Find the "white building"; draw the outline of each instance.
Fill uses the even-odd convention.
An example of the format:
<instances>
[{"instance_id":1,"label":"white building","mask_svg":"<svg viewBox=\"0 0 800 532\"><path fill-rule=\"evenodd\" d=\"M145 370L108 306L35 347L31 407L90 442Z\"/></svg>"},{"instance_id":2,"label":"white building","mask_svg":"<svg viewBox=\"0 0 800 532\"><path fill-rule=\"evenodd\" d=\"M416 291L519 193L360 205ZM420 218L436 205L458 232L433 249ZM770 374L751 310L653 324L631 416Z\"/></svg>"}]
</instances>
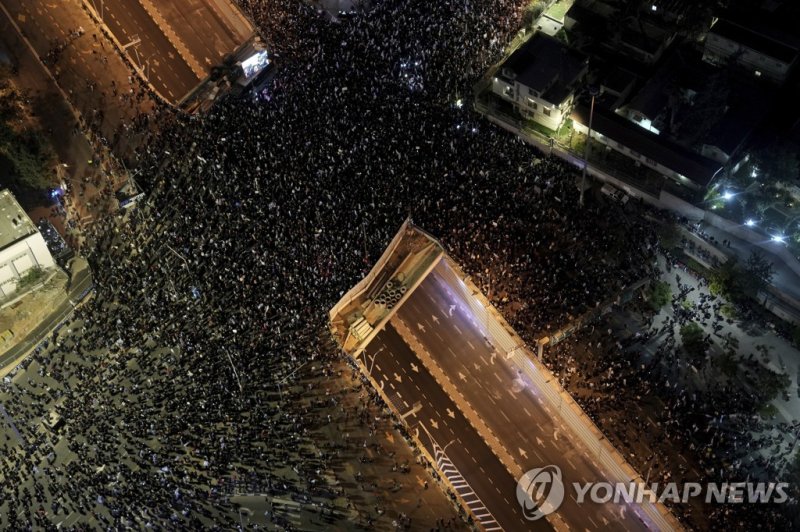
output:
<instances>
[{"instance_id":1,"label":"white building","mask_svg":"<svg viewBox=\"0 0 800 532\"><path fill-rule=\"evenodd\" d=\"M4 299L16 291L20 278L34 268L48 269L54 267L55 263L43 238L34 224L20 206L9 190L2 190L0 194L0 299Z\"/></svg>"},{"instance_id":2,"label":"white building","mask_svg":"<svg viewBox=\"0 0 800 532\"><path fill-rule=\"evenodd\" d=\"M537 33L507 58L492 81L492 92L512 104L519 114L552 130L557 130L572 110L575 94L588 69L588 57L554 38L541 33Z\"/></svg>"}]
</instances>

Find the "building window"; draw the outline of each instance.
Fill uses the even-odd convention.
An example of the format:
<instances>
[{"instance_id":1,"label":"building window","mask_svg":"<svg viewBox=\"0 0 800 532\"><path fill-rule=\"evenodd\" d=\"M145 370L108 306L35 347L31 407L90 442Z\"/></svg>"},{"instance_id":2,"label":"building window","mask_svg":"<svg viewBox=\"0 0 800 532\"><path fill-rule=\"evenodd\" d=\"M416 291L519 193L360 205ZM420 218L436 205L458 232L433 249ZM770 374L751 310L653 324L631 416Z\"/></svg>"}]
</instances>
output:
<instances>
[{"instance_id":1,"label":"building window","mask_svg":"<svg viewBox=\"0 0 800 532\"><path fill-rule=\"evenodd\" d=\"M538 105L532 98L528 98L528 102L529 106L535 110L538 109Z\"/></svg>"},{"instance_id":2,"label":"building window","mask_svg":"<svg viewBox=\"0 0 800 532\"><path fill-rule=\"evenodd\" d=\"M544 115L547 116L551 116L551 110L547 108L546 107L543 111Z\"/></svg>"},{"instance_id":3,"label":"building window","mask_svg":"<svg viewBox=\"0 0 800 532\"><path fill-rule=\"evenodd\" d=\"M649 158L646 158L646 162L650 165L653 166L657 166L657 162Z\"/></svg>"}]
</instances>

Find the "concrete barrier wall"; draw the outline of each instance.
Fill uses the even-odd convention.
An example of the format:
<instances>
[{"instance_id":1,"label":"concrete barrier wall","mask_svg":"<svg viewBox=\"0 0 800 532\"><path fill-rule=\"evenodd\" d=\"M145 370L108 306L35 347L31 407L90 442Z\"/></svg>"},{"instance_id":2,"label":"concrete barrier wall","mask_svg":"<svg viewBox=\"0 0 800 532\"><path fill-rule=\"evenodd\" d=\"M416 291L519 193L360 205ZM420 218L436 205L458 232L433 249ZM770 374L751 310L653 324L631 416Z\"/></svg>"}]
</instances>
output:
<instances>
[{"instance_id":1,"label":"concrete barrier wall","mask_svg":"<svg viewBox=\"0 0 800 532\"><path fill-rule=\"evenodd\" d=\"M406 219L384 252L367 275L349 290L334 306L329 312L329 320L333 321L343 308L349 305L366 291L382 271L387 261L391 257L405 233L411 219Z\"/></svg>"}]
</instances>

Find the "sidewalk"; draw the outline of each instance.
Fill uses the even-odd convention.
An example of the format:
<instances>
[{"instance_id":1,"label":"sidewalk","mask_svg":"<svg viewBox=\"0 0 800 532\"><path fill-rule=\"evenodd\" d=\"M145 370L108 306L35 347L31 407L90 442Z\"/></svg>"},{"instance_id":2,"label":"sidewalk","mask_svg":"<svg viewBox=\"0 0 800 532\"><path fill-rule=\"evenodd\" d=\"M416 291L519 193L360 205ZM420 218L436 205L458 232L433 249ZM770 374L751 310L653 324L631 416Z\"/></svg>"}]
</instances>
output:
<instances>
[{"instance_id":1,"label":"sidewalk","mask_svg":"<svg viewBox=\"0 0 800 532\"><path fill-rule=\"evenodd\" d=\"M713 237L716 241L716 245L709 243L728 255L737 257L740 264L745 263L753 251L758 251L773 263L775 273L771 283L775 288L800 302L800 277L790 268L780 258L759 246L741 239L714 226L706 223L702 223L702 231ZM723 247L721 244L724 239L730 241L730 246ZM799 312L800 307L796 307Z\"/></svg>"}]
</instances>

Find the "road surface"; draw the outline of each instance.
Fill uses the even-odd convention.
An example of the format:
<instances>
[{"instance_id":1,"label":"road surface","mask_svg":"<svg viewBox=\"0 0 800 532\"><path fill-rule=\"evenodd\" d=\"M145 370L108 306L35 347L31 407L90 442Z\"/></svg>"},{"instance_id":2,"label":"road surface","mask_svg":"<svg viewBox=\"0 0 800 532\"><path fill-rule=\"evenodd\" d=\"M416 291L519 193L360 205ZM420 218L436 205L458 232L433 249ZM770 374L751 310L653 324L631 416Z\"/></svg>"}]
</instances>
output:
<instances>
[{"instance_id":1,"label":"road surface","mask_svg":"<svg viewBox=\"0 0 800 532\"><path fill-rule=\"evenodd\" d=\"M132 46L126 51L134 62L139 58L139 66L145 70L151 84L165 97L174 103L196 87L201 79L193 70L138 0L99 0L94 4L98 6L98 13L102 12L103 21L121 44L125 46L138 38L140 42L134 51Z\"/></svg>"},{"instance_id":2,"label":"road surface","mask_svg":"<svg viewBox=\"0 0 800 532\"><path fill-rule=\"evenodd\" d=\"M486 530L501 528L507 531L526 530L553 530L545 520L533 522L525 520L516 499L516 480L495 455L421 363L393 326L389 325L366 347L365 364L398 411L409 416L405 418L412 431L419 430L421 440L438 460L442 454L436 450L444 447L446 456L465 481L454 476L452 480L476 516L487 515L481 523ZM419 403L422 408L413 413L415 403ZM448 461L443 461L444 469L449 469Z\"/></svg>"},{"instance_id":3,"label":"road surface","mask_svg":"<svg viewBox=\"0 0 800 532\"><path fill-rule=\"evenodd\" d=\"M399 319L409 328L467 401L525 470L553 463L561 468L568 494L558 513L571 528L583 530L647 530L632 506L612 503L602 505L591 503L576 504L570 483L606 481L607 477L592 461L589 454L560 420L560 416L538 397L532 383L523 378L495 352L490 340L484 338L483 326L477 322L465 301L447 283L439 270L448 266L441 262L398 310L393 320ZM404 356L417 356L403 351Z\"/></svg>"}]
</instances>

